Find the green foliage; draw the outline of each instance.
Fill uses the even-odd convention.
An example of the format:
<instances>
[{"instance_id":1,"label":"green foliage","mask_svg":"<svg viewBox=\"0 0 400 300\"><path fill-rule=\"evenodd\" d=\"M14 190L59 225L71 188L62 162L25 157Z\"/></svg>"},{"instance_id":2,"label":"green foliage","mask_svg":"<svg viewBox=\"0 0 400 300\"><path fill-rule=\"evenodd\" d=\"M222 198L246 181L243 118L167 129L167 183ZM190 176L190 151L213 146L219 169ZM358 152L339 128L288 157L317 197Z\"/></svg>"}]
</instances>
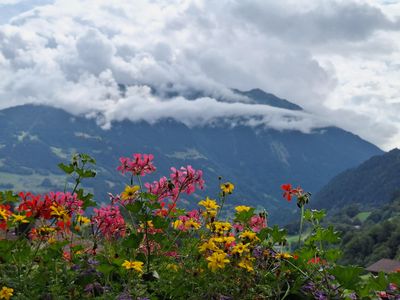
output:
<instances>
[{"instance_id":1,"label":"green foliage","mask_svg":"<svg viewBox=\"0 0 400 300\"><path fill-rule=\"evenodd\" d=\"M218 200L207 199L199 202L201 208L191 211L175 208L180 197L192 179L193 188L202 181L193 181L197 173L188 167L186 175L182 171L174 173L176 177L182 179L181 187L172 193L175 186L159 184L157 192L144 191L139 171L135 170L137 178L132 175L124 192L111 198L109 205L90 212L87 208L96 204L81 185L82 181L95 177L95 160L86 154L75 154L69 164L59 164L72 184L71 193L60 193L26 199L9 192L0 193L0 221L2 237L0 241L0 281L3 287L12 288L15 299L137 299L143 297L150 299L319 299L323 296L327 299L349 299L353 296L368 297L386 289L390 283L399 283L398 274L380 275L376 278L363 275L363 269L356 266L344 266L336 263L341 252L334 246L340 241L339 234L332 225L324 225L325 211L304 209L310 200L310 194L296 188L294 195L300 208L301 224L305 222L308 227L304 240L299 237L298 247L292 253L288 247L287 230L277 226L265 227L265 212L257 212L255 208L244 206L237 207L233 218L223 218L221 212L225 203L229 203L229 193L220 192ZM391 231L397 228L389 219L372 231L369 239L384 241L380 230ZM395 246L398 240L389 240ZM360 246L354 242L353 250ZM139 184L134 186L134 179ZM14 228L17 234L11 233Z\"/></svg>"}]
</instances>

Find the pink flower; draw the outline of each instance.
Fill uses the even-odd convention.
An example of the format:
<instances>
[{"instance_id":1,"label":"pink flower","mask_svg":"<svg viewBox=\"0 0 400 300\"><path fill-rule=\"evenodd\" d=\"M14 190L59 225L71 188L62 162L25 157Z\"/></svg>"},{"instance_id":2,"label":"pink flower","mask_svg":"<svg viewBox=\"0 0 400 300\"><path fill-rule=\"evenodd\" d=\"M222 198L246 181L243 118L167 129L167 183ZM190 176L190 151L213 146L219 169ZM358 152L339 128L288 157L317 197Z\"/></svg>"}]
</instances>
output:
<instances>
[{"instance_id":1,"label":"pink flower","mask_svg":"<svg viewBox=\"0 0 400 300\"><path fill-rule=\"evenodd\" d=\"M196 187L202 189L203 189L204 185L204 181L202 177L203 174L201 170L197 170L193 169L189 164L186 168L182 167L178 170L174 168L171 168L172 173L170 174L171 182L175 185L175 189L181 192L185 192L187 195L191 194L195 191Z\"/></svg>"},{"instance_id":2,"label":"pink flower","mask_svg":"<svg viewBox=\"0 0 400 300\"><path fill-rule=\"evenodd\" d=\"M239 223L234 223L232 227L234 228L237 233L241 231L243 231L244 227L243 225Z\"/></svg>"},{"instance_id":3,"label":"pink flower","mask_svg":"<svg viewBox=\"0 0 400 300\"><path fill-rule=\"evenodd\" d=\"M267 226L266 223L266 218L262 216L258 215L254 215L256 216L251 217L250 222L250 226L254 232L259 232L259 231Z\"/></svg>"},{"instance_id":4,"label":"pink flower","mask_svg":"<svg viewBox=\"0 0 400 300\"><path fill-rule=\"evenodd\" d=\"M135 153L137 154L133 154L133 159L132 159L128 157L121 157L120 160L120 166L118 166L117 170L124 174L128 172L132 173L134 175L138 175L143 176L147 174L149 174L155 171L156 169L152 162L154 157L152 154L141 154Z\"/></svg>"},{"instance_id":5,"label":"pink flower","mask_svg":"<svg viewBox=\"0 0 400 300\"><path fill-rule=\"evenodd\" d=\"M145 187L147 188L148 192L152 194L157 196L158 200L161 201L167 198L175 198L177 193L177 191L173 184L171 182L170 183L166 177L163 177L158 180L160 181L155 181L152 183L145 183Z\"/></svg>"},{"instance_id":6,"label":"pink flower","mask_svg":"<svg viewBox=\"0 0 400 300\"><path fill-rule=\"evenodd\" d=\"M45 195L45 201L51 201L52 204L56 204L63 207L68 211L71 216L73 213L84 214L84 212L82 209L83 201L78 199L76 192L75 194L59 192L50 192L49 194Z\"/></svg>"},{"instance_id":7,"label":"pink flower","mask_svg":"<svg viewBox=\"0 0 400 300\"><path fill-rule=\"evenodd\" d=\"M126 231L126 227L125 222L121 214L118 206L107 205L98 209L94 209L94 213L96 214L92 219L92 223L97 226L101 233L108 239L114 238L121 237L125 236Z\"/></svg>"}]
</instances>

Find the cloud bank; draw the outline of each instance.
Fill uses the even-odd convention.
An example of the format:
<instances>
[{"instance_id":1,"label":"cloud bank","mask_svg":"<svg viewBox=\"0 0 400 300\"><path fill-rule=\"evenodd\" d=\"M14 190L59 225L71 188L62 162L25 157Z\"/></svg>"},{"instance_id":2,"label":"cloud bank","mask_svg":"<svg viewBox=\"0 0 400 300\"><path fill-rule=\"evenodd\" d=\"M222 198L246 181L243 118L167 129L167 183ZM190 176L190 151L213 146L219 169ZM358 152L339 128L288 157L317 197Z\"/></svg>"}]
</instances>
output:
<instances>
[{"instance_id":1,"label":"cloud bank","mask_svg":"<svg viewBox=\"0 0 400 300\"><path fill-rule=\"evenodd\" d=\"M351 131L385 148L400 146L400 80L399 75L400 3L378 4L374 1L284 1L238 0L142 1L68 0L36 2L25 0L0 2L0 9L12 7L20 11L0 26L0 109L27 103L46 104L65 109L72 113L96 117L100 125L108 128L113 121L126 119L154 122L162 118L175 118L190 126L202 125L224 117L246 117L249 125L261 124L278 129L296 129L308 132L316 127L335 125ZM288 99L304 107L304 113L246 103L245 99L234 94L230 88L248 90L257 87ZM208 96L193 100L191 95L196 93ZM129 86L123 94L118 84ZM149 87L157 87L157 95L152 94Z\"/></svg>"}]
</instances>

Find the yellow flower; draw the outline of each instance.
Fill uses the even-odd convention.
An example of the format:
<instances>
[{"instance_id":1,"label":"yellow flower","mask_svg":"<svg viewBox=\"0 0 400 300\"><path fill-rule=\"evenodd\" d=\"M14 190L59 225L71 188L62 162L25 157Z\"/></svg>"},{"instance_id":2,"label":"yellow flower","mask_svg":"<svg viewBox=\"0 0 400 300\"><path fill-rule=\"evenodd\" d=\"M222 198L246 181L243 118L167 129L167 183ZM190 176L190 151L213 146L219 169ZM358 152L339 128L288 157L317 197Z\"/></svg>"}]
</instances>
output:
<instances>
[{"instance_id":1,"label":"yellow flower","mask_svg":"<svg viewBox=\"0 0 400 300\"><path fill-rule=\"evenodd\" d=\"M242 205L240 206L236 206L235 209L238 213L244 212L248 212L251 208L252 207Z\"/></svg>"},{"instance_id":2,"label":"yellow flower","mask_svg":"<svg viewBox=\"0 0 400 300\"><path fill-rule=\"evenodd\" d=\"M174 229L178 229L182 224L183 226L183 221L178 219L179 220L174 221L172 224L174 228Z\"/></svg>"},{"instance_id":3,"label":"yellow flower","mask_svg":"<svg viewBox=\"0 0 400 300\"><path fill-rule=\"evenodd\" d=\"M52 227L46 226L42 226L37 229L37 232L38 234L44 236L42 235L47 235L55 231L56 229Z\"/></svg>"},{"instance_id":4,"label":"yellow flower","mask_svg":"<svg viewBox=\"0 0 400 300\"><path fill-rule=\"evenodd\" d=\"M208 225L208 229L209 228L213 231L223 233L225 231L229 231L231 228L232 227L230 223L228 222L215 222L210 225Z\"/></svg>"},{"instance_id":5,"label":"yellow flower","mask_svg":"<svg viewBox=\"0 0 400 300\"><path fill-rule=\"evenodd\" d=\"M147 223L148 228L150 228L150 229L154 228L154 225L152 220L148 220ZM141 223L140 226L142 229L145 229L145 224L143 223Z\"/></svg>"},{"instance_id":6,"label":"yellow flower","mask_svg":"<svg viewBox=\"0 0 400 300\"><path fill-rule=\"evenodd\" d=\"M218 247L217 247L212 239L210 239L210 240L204 243L198 247L199 251L202 252L206 252L208 250L215 251L219 250Z\"/></svg>"},{"instance_id":7,"label":"yellow flower","mask_svg":"<svg viewBox=\"0 0 400 300\"><path fill-rule=\"evenodd\" d=\"M13 214L12 215L13 219L13 223L29 223L29 220L27 220L25 215Z\"/></svg>"},{"instance_id":8,"label":"yellow flower","mask_svg":"<svg viewBox=\"0 0 400 300\"><path fill-rule=\"evenodd\" d=\"M171 264L173 263L167 265L167 269L172 271L176 272L180 269L179 268L177 264Z\"/></svg>"},{"instance_id":9,"label":"yellow flower","mask_svg":"<svg viewBox=\"0 0 400 300\"><path fill-rule=\"evenodd\" d=\"M14 289L3 286L1 290L0 291L0 299L2 299L9 300L13 295Z\"/></svg>"},{"instance_id":10,"label":"yellow flower","mask_svg":"<svg viewBox=\"0 0 400 300\"><path fill-rule=\"evenodd\" d=\"M238 266L245 269L249 272L253 272L254 270L252 263L252 259L253 260L255 259L253 258L246 257L248 258L243 258L238 264Z\"/></svg>"},{"instance_id":11,"label":"yellow flower","mask_svg":"<svg viewBox=\"0 0 400 300\"><path fill-rule=\"evenodd\" d=\"M10 213L7 209L0 207L0 216L3 220L7 221L10 214Z\"/></svg>"},{"instance_id":12,"label":"yellow flower","mask_svg":"<svg viewBox=\"0 0 400 300\"><path fill-rule=\"evenodd\" d=\"M234 189L234 185L232 183L228 182L221 184L220 187L221 190L224 195L228 194L232 194L232 193Z\"/></svg>"},{"instance_id":13,"label":"yellow flower","mask_svg":"<svg viewBox=\"0 0 400 300\"><path fill-rule=\"evenodd\" d=\"M245 239L249 239L251 241L259 240L257 236L256 237L256 233L249 231L243 231L239 236L241 237L239 238Z\"/></svg>"},{"instance_id":14,"label":"yellow flower","mask_svg":"<svg viewBox=\"0 0 400 300\"><path fill-rule=\"evenodd\" d=\"M70 218L67 211L63 206L60 206L56 204L50 206L51 211L50 215L56 217L57 219L61 219L65 222L67 222Z\"/></svg>"},{"instance_id":15,"label":"yellow flower","mask_svg":"<svg viewBox=\"0 0 400 300\"><path fill-rule=\"evenodd\" d=\"M84 216L80 215L78 215L77 218L77 222L81 224L88 224L90 223L90 219Z\"/></svg>"},{"instance_id":16,"label":"yellow flower","mask_svg":"<svg viewBox=\"0 0 400 300\"><path fill-rule=\"evenodd\" d=\"M187 220L184 224L185 228L188 229L193 229L197 230L201 227L201 223L198 222L192 219Z\"/></svg>"},{"instance_id":17,"label":"yellow flower","mask_svg":"<svg viewBox=\"0 0 400 300\"><path fill-rule=\"evenodd\" d=\"M282 258L285 259L293 258L293 256L288 253L277 253L275 256L275 258L282 259Z\"/></svg>"},{"instance_id":18,"label":"yellow flower","mask_svg":"<svg viewBox=\"0 0 400 300\"><path fill-rule=\"evenodd\" d=\"M214 237L210 239L212 241L218 243L224 243L224 238L222 237Z\"/></svg>"},{"instance_id":19,"label":"yellow flower","mask_svg":"<svg viewBox=\"0 0 400 300\"><path fill-rule=\"evenodd\" d=\"M130 200L136 197L137 195L137 191L141 190L139 189L141 188L137 185L133 186L126 186L125 190L121 193L121 196L122 200Z\"/></svg>"},{"instance_id":20,"label":"yellow flower","mask_svg":"<svg viewBox=\"0 0 400 300\"><path fill-rule=\"evenodd\" d=\"M56 241L57 240L53 237L51 237L46 241L50 244L54 244Z\"/></svg>"},{"instance_id":21,"label":"yellow flower","mask_svg":"<svg viewBox=\"0 0 400 300\"><path fill-rule=\"evenodd\" d=\"M224 238L223 236L223 241L224 243L228 243L229 244L234 242L235 241L235 237L231 236L225 236Z\"/></svg>"},{"instance_id":22,"label":"yellow flower","mask_svg":"<svg viewBox=\"0 0 400 300\"><path fill-rule=\"evenodd\" d=\"M209 209L211 210L207 210L203 212L202 213L203 217L206 218L215 218L217 214L217 210L213 210Z\"/></svg>"},{"instance_id":23,"label":"yellow flower","mask_svg":"<svg viewBox=\"0 0 400 300\"><path fill-rule=\"evenodd\" d=\"M121 265L126 269L128 270L133 269L138 272L140 273L143 272L143 262L139 261L131 261L125 260L123 264Z\"/></svg>"},{"instance_id":24,"label":"yellow flower","mask_svg":"<svg viewBox=\"0 0 400 300\"><path fill-rule=\"evenodd\" d=\"M230 262L229 259L226 258L226 254L222 252L214 252L211 256L206 259L210 262L208 264L208 268L209 268L214 272L218 269L222 269L226 266L224 265Z\"/></svg>"},{"instance_id":25,"label":"yellow flower","mask_svg":"<svg viewBox=\"0 0 400 300\"><path fill-rule=\"evenodd\" d=\"M198 203L199 205L204 207L208 210L216 210L221 206L217 205L217 204L215 200L211 199L208 197L207 196L205 200L202 200Z\"/></svg>"},{"instance_id":26,"label":"yellow flower","mask_svg":"<svg viewBox=\"0 0 400 300\"><path fill-rule=\"evenodd\" d=\"M250 252L250 249L248 248L250 244L249 243L245 244L241 243L238 243L237 245L232 248L232 254L237 254L235 253L242 254L245 252Z\"/></svg>"}]
</instances>

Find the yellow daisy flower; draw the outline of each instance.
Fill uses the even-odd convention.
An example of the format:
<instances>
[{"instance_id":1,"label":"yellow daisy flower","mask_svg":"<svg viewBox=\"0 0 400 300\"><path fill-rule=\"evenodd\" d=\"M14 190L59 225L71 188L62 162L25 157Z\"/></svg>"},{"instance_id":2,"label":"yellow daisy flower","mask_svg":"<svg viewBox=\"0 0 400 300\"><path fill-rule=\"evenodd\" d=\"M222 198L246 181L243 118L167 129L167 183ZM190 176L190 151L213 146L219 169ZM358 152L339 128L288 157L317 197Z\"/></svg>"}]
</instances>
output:
<instances>
[{"instance_id":1,"label":"yellow daisy flower","mask_svg":"<svg viewBox=\"0 0 400 300\"><path fill-rule=\"evenodd\" d=\"M137 193L140 189L141 188L137 185L133 186L126 186L124 191L121 194L121 199L124 200L130 200L136 197L137 195Z\"/></svg>"},{"instance_id":2,"label":"yellow daisy flower","mask_svg":"<svg viewBox=\"0 0 400 300\"><path fill-rule=\"evenodd\" d=\"M252 207L242 205L240 206L236 206L235 209L238 213L244 212L248 212L251 208Z\"/></svg>"},{"instance_id":3,"label":"yellow daisy flower","mask_svg":"<svg viewBox=\"0 0 400 300\"><path fill-rule=\"evenodd\" d=\"M143 272L143 262L139 261L131 261L125 260L123 264L122 263L122 267L126 267L124 268L128 270L132 269L140 273Z\"/></svg>"},{"instance_id":4,"label":"yellow daisy flower","mask_svg":"<svg viewBox=\"0 0 400 300\"><path fill-rule=\"evenodd\" d=\"M217 204L215 200L211 199L208 197L207 196L205 200L202 200L198 203L199 205L204 207L208 210L216 210L221 206L217 205Z\"/></svg>"},{"instance_id":5,"label":"yellow daisy flower","mask_svg":"<svg viewBox=\"0 0 400 300\"><path fill-rule=\"evenodd\" d=\"M229 259L226 258L226 253L216 252L214 252L211 256L206 259L209 261L208 266L213 272L217 271L218 269L222 269L224 268L226 264L230 262Z\"/></svg>"},{"instance_id":6,"label":"yellow daisy flower","mask_svg":"<svg viewBox=\"0 0 400 300\"><path fill-rule=\"evenodd\" d=\"M3 286L1 290L0 291L0 299L2 299L9 300L13 295L14 289Z\"/></svg>"},{"instance_id":7,"label":"yellow daisy flower","mask_svg":"<svg viewBox=\"0 0 400 300\"><path fill-rule=\"evenodd\" d=\"M13 219L12 222L15 223L29 223L29 220L27 220L25 215L13 214L12 215Z\"/></svg>"},{"instance_id":8,"label":"yellow daisy flower","mask_svg":"<svg viewBox=\"0 0 400 300\"><path fill-rule=\"evenodd\" d=\"M232 193L234 189L234 185L232 183L228 182L221 184L220 187L221 190L224 195L228 194L232 194Z\"/></svg>"}]
</instances>

